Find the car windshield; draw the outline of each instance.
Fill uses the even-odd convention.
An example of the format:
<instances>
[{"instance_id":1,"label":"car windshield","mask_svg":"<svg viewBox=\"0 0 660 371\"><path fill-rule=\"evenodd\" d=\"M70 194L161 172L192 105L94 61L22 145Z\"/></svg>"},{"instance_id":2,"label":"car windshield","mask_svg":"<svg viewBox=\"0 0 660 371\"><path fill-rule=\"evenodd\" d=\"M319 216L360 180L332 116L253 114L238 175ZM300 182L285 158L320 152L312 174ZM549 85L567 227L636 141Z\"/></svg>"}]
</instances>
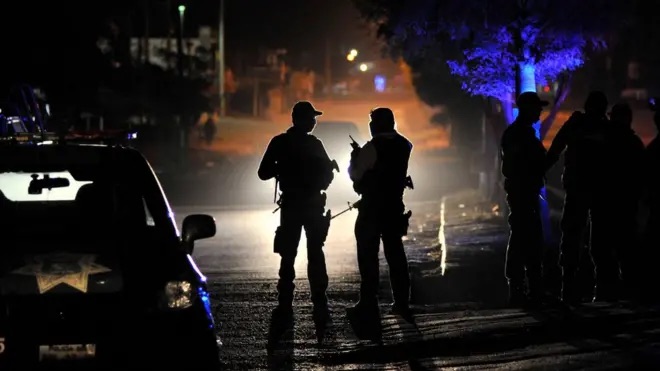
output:
<instances>
[{"instance_id":1,"label":"car windshield","mask_svg":"<svg viewBox=\"0 0 660 371\"><path fill-rule=\"evenodd\" d=\"M50 149L44 151L22 152L12 152L13 159L12 163L0 160L0 246L21 246L22 251L35 249L41 251L59 250L65 245L75 246L84 244L87 251L102 247L107 242L155 231L167 223L167 207L155 180L156 189L149 190L149 178L134 163L102 151L69 150L63 149L59 152Z\"/></svg>"},{"instance_id":2,"label":"car windshield","mask_svg":"<svg viewBox=\"0 0 660 371\"><path fill-rule=\"evenodd\" d=\"M334 121L319 121L313 132L314 135L323 141L326 146L342 146L351 149L347 147L350 142L349 134L357 141L361 141L361 134L356 124L352 122Z\"/></svg>"},{"instance_id":3,"label":"car windshield","mask_svg":"<svg viewBox=\"0 0 660 371\"><path fill-rule=\"evenodd\" d=\"M360 145L364 145L362 136L356 124L352 122L344 121L319 121L312 134L322 141L330 157L336 159L339 163L340 167L344 168L348 166L349 155L351 151L351 140L349 135L357 141Z\"/></svg>"}]
</instances>

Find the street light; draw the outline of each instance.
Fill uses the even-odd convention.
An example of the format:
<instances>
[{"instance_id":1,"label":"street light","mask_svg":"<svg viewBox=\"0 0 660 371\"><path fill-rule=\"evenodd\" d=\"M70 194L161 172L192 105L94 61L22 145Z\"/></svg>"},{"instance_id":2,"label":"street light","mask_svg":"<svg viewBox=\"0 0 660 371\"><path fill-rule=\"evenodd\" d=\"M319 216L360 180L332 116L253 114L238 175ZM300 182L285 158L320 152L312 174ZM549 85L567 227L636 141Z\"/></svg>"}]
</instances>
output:
<instances>
[{"instance_id":1,"label":"street light","mask_svg":"<svg viewBox=\"0 0 660 371\"><path fill-rule=\"evenodd\" d=\"M183 36L184 16L186 8L185 5L179 5L178 8L179 13L180 17L180 23L181 33Z\"/></svg>"},{"instance_id":2,"label":"street light","mask_svg":"<svg viewBox=\"0 0 660 371\"><path fill-rule=\"evenodd\" d=\"M358 51L355 49L351 49L347 55L346 57L349 62L353 62L356 58L358 54Z\"/></svg>"},{"instance_id":3,"label":"street light","mask_svg":"<svg viewBox=\"0 0 660 371\"><path fill-rule=\"evenodd\" d=\"M179 36L177 42L177 54L178 60L177 60L179 76L183 76L183 41L184 19L184 15L186 7L183 5L179 5L178 8L180 21Z\"/></svg>"},{"instance_id":4,"label":"street light","mask_svg":"<svg viewBox=\"0 0 660 371\"><path fill-rule=\"evenodd\" d=\"M359 69L360 71L365 72L368 70L368 65L366 63L362 63L361 65L360 63Z\"/></svg>"}]
</instances>

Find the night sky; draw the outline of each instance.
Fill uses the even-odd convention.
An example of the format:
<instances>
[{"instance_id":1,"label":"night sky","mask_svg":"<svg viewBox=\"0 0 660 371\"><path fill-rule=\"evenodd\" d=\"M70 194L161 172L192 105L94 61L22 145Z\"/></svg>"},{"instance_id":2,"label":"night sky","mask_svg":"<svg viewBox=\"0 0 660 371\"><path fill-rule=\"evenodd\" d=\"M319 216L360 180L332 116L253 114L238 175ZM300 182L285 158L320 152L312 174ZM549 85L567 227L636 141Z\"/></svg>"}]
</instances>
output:
<instances>
[{"instance_id":1,"label":"night sky","mask_svg":"<svg viewBox=\"0 0 660 371\"><path fill-rule=\"evenodd\" d=\"M340 44L357 41L374 42L360 24L357 12L353 8L350 0L325 1L321 0L225 0L226 15L225 20L227 49L246 49L260 47L284 47L294 51L314 49L318 46L325 47L324 39L328 37ZM74 39L85 40L92 39L107 17L115 19L123 29L136 36L144 35L144 0L45 1L27 0L14 3L3 11L3 32L0 36L4 45L32 43L31 50L39 47L33 43L58 41L59 45L73 43ZM154 36L163 35L167 29L167 9L169 4L170 17L173 27L177 28L178 16L177 5L186 4L185 23L186 35L196 35L198 25L209 25L216 29L218 22L219 0L192 0L184 1L150 0L150 33Z\"/></svg>"},{"instance_id":2,"label":"night sky","mask_svg":"<svg viewBox=\"0 0 660 371\"><path fill-rule=\"evenodd\" d=\"M99 33L103 32L109 19L114 20L127 35L144 36L145 11L145 0L42 1L26 0L4 4L3 20L0 24L0 38L4 56L10 56L2 61L4 71L13 71L0 76L0 84L8 80L29 81L45 76L79 74L89 68L89 78L94 78L90 63L94 63L95 46ZM358 48L363 55L377 55L378 49L373 38L360 22L359 17L350 0L325 1L321 0L225 0L225 38L227 55L256 53L261 48L286 48L292 57L304 53L310 56L312 67L322 72L327 39L332 40L331 51L341 58L340 53L351 48ZM219 7L219 0L191 0L185 1L149 0L149 15L150 33L152 37L164 36L168 28L168 8L170 17L169 25L176 31L178 26L178 5L186 4L185 23L186 36L196 36L199 25L208 25L217 30Z\"/></svg>"}]
</instances>

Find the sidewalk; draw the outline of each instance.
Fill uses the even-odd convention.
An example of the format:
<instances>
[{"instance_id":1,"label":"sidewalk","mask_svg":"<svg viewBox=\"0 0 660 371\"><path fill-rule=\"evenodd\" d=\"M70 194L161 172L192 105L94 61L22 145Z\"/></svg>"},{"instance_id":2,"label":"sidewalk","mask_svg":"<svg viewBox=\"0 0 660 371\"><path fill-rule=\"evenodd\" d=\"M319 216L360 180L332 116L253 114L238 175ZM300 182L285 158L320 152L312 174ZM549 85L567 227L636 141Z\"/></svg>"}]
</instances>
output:
<instances>
[{"instance_id":1,"label":"sidewalk","mask_svg":"<svg viewBox=\"0 0 660 371\"><path fill-rule=\"evenodd\" d=\"M392 315L382 317L383 345L347 340L324 356L326 364L334 367L361 362L366 359L389 368L417 370L422 369L454 368L485 369L500 368L513 369L588 369L657 368L660 362L660 308L626 303L590 303L575 307L554 306L533 311L505 308L506 284L503 274L508 230L503 216L493 212L490 206L470 192L445 197L435 213L438 222L432 223L433 205L417 209L418 216L411 225L406 248L409 255L413 281L413 305L416 324L410 324Z\"/></svg>"}]
</instances>

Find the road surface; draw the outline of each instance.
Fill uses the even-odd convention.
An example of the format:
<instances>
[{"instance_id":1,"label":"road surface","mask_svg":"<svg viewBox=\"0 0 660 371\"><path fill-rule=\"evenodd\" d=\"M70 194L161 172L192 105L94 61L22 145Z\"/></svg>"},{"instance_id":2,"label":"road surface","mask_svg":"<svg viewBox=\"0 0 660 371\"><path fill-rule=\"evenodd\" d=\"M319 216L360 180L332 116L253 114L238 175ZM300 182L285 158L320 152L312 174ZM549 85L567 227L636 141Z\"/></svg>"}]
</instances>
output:
<instances>
[{"instance_id":1,"label":"road surface","mask_svg":"<svg viewBox=\"0 0 660 371\"><path fill-rule=\"evenodd\" d=\"M306 252L301 248L296 264L297 284L293 327L284 332L272 331L271 314L276 305L276 285L278 258L272 251L272 236L278 221L271 208L175 207L177 222L190 213L209 213L217 219L218 233L215 238L198 242L193 256L208 277L216 317L224 343L222 358L225 369L288 370L326 369L427 370L444 368L475 369L609 369L657 367L660 363L660 308L638 306L629 303L607 304L588 304L575 308L556 306L530 311L505 308L506 287L502 274L507 233L503 224L488 219L488 211L470 204L433 202L409 204L414 211L409 234L405 243L411 266L415 326L387 312L391 299L384 260L381 253L381 307L382 343L357 339L345 310L357 300L359 277L352 234L355 213L351 212L336 219L331 228L325 250L330 281L328 294L333 321L323 345L317 345L306 278Z\"/></svg>"}]
</instances>

